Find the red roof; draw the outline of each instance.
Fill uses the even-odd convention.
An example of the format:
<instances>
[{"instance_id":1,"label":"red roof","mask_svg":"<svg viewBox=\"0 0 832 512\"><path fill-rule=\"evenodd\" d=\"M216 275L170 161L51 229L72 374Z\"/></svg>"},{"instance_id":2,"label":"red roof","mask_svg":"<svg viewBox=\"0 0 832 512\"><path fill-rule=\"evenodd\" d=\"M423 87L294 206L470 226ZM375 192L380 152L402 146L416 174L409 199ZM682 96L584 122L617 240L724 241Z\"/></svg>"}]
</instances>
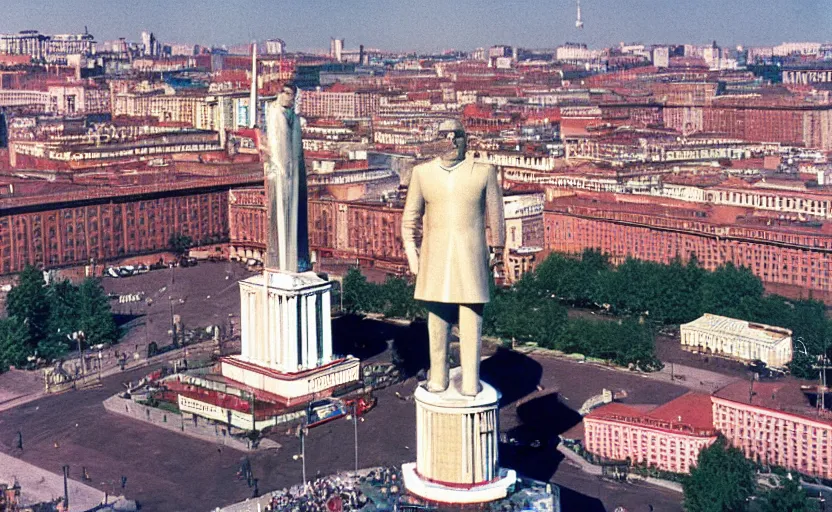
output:
<instances>
[{"instance_id":1,"label":"red roof","mask_svg":"<svg viewBox=\"0 0 832 512\"><path fill-rule=\"evenodd\" d=\"M691 435L706 436L715 436L712 418L712 404L710 395L690 392L684 395L658 407L651 405L626 405L618 403L611 403L595 409L585 417L589 418L641 425L647 428L668 431L680 431Z\"/></svg>"},{"instance_id":2,"label":"red roof","mask_svg":"<svg viewBox=\"0 0 832 512\"><path fill-rule=\"evenodd\" d=\"M714 393L714 397L748 405L799 416L825 424L832 424L832 418L828 416L818 416L816 409L810 406L808 399L801 390L799 381L791 379L770 382L764 381L753 382L753 386L743 380L727 385Z\"/></svg>"},{"instance_id":3,"label":"red roof","mask_svg":"<svg viewBox=\"0 0 832 512\"><path fill-rule=\"evenodd\" d=\"M690 392L651 411L648 415L657 419L685 424L697 429L707 430L713 428L712 413L712 403L711 396L699 393Z\"/></svg>"}]
</instances>

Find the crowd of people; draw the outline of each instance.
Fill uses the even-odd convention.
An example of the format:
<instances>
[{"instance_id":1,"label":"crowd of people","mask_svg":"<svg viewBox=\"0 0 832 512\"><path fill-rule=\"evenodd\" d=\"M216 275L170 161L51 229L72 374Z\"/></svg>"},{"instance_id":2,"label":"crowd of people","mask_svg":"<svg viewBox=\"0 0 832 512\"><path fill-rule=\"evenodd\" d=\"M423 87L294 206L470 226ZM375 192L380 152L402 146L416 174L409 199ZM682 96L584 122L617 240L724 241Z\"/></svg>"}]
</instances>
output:
<instances>
[{"instance_id":1,"label":"crowd of people","mask_svg":"<svg viewBox=\"0 0 832 512\"><path fill-rule=\"evenodd\" d=\"M270 502L264 509L268 512L345 512L359 510L367 504L368 499L356 485L354 481L342 479L339 475L325 478L319 478L303 486L299 486L274 492Z\"/></svg>"}]
</instances>

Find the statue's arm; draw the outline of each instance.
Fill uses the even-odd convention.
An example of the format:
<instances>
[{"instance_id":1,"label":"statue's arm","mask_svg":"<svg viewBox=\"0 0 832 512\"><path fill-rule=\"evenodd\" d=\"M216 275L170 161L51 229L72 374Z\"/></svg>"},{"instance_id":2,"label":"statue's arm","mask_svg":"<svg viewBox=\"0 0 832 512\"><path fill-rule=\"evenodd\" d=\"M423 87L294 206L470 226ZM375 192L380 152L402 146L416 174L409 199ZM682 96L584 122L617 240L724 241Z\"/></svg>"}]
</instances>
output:
<instances>
[{"instance_id":1,"label":"statue's arm","mask_svg":"<svg viewBox=\"0 0 832 512\"><path fill-rule=\"evenodd\" d=\"M273 103L269 103L266 108L266 117L267 131L265 155L269 161L276 156L279 142L279 124L276 118L280 113Z\"/></svg>"},{"instance_id":2,"label":"statue's arm","mask_svg":"<svg viewBox=\"0 0 832 512\"><path fill-rule=\"evenodd\" d=\"M502 188L497 178L496 166L490 165L488 171L488 177L486 195L486 207L490 231L492 235L492 244L493 258L491 265L498 282L502 279L504 268L505 228Z\"/></svg>"},{"instance_id":3,"label":"statue's arm","mask_svg":"<svg viewBox=\"0 0 832 512\"><path fill-rule=\"evenodd\" d=\"M416 235L420 225L424 213L425 203L423 194L421 190L418 167L415 167L412 172L403 212L401 231L405 253L407 258L410 270L413 275L418 274L419 264L419 255L418 248L416 244Z\"/></svg>"},{"instance_id":4,"label":"statue's arm","mask_svg":"<svg viewBox=\"0 0 832 512\"><path fill-rule=\"evenodd\" d=\"M495 166L489 164L486 194L486 209L488 217L489 226L492 236L492 247L502 250L505 246L505 240L506 236L505 232L504 209L502 188L497 178L497 171Z\"/></svg>"}]
</instances>

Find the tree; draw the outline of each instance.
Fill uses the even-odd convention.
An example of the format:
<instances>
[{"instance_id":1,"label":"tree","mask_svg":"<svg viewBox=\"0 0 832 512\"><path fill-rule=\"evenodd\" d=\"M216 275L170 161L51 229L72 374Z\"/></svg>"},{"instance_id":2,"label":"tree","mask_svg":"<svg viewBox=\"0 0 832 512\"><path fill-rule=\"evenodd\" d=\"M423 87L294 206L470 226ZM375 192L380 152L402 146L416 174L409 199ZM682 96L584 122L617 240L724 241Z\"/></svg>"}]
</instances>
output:
<instances>
[{"instance_id":1,"label":"tree","mask_svg":"<svg viewBox=\"0 0 832 512\"><path fill-rule=\"evenodd\" d=\"M799 477L790 477L782 479L783 486L770 490L765 494L762 509L763 512L815 512L817 508L815 503L809 499L805 491L799 483Z\"/></svg>"},{"instance_id":2,"label":"tree","mask_svg":"<svg viewBox=\"0 0 832 512\"><path fill-rule=\"evenodd\" d=\"M757 308L762 298L764 289L761 280L746 267L737 268L730 262L705 275L701 289L702 308L704 312L736 318L746 318Z\"/></svg>"},{"instance_id":3,"label":"tree","mask_svg":"<svg viewBox=\"0 0 832 512\"><path fill-rule=\"evenodd\" d=\"M27 343L36 345L39 340L43 339L47 332L48 326L50 303L42 272L34 267L28 264L19 275L18 282L7 295L6 310L9 317L14 316L26 326L28 331Z\"/></svg>"},{"instance_id":4,"label":"tree","mask_svg":"<svg viewBox=\"0 0 832 512\"><path fill-rule=\"evenodd\" d=\"M168 244L170 250L179 256L184 255L193 244L193 240L190 236L184 235L180 233L172 233L169 239Z\"/></svg>"},{"instance_id":5,"label":"tree","mask_svg":"<svg viewBox=\"0 0 832 512\"><path fill-rule=\"evenodd\" d=\"M4 319L0 319L0 372L7 371L11 365L18 367L23 365L30 354L28 343L28 329L16 316Z\"/></svg>"},{"instance_id":6,"label":"tree","mask_svg":"<svg viewBox=\"0 0 832 512\"><path fill-rule=\"evenodd\" d=\"M76 331L80 330L78 323L79 317L77 313L78 288L68 280L56 281L45 289L49 302L48 328L43 339L50 345L56 345L67 344L67 336Z\"/></svg>"},{"instance_id":7,"label":"tree","mask_svg":"<svg viewBox=\"0 0 832 512\"><path fill-rule=\"evenodd\" d=\"M412 319L418 317L427 317L423 307L414 299L414 286L402 278L392 276L388 276L382 286L376 287L379 292L377 295L380 305L381 313L386 317L390 317L407 318Z\"/></svg>"},{"instance_id":8,"label":"tree","mask_svg":"<svg viewBox=\"0 0 832 512\"><path fill-rule=\"evenodd\" d=\"M684 504L686 512L742 512L748 509L748 500L755 488L755 475L752 463L746 459L740 450L727 444L726 440L720 437L715 443L700 452L696 465L692 470L690 476L683 481L684 497Z\"/></svg>"},{"instance_id":9,"label":"tree","mask_svg":"<svg viewBox=\"0 0 832 512\"><path fill-rule=\"evenodd\" d=\"M87 346L92 346L100 344L112 344L118 341L119 335L119 330L114 320L109 301L99 281L91 278L86 278L77 289L75 312L78 321L77 330L84 332L84 336Z\"/></svg>"},{"instance_id":10,"label":"tree","mask_svg":"<svg viewBox=\"0 0 832 512\"><path fill-rule=\"evenodd\" d=\"M372 284L368 282L365 276L356 268L350 268L342 281L343 304L345 311L352 314L369 311L368 305L368 296L371 292Z\"/></svg>"}]
</instances>

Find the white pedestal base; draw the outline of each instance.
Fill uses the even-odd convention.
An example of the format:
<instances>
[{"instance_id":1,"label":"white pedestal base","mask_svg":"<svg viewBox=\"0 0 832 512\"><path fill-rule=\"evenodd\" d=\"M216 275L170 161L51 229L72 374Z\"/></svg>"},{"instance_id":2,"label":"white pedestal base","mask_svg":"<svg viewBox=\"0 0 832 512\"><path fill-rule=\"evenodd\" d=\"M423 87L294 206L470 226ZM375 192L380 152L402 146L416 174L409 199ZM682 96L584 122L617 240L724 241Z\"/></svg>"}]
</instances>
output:
<instances>
[{"instance_id":1,"label":"white pedestal base","mask_svg":"<svg viewBox=\"0 0 832 512\"><path fill-rule=\"evenodd\" d=\"M451 371L449 388L441 393L431 393L420 385L414 393L417 410L417 463L405 464L402 469L405 485L408 491L428 500L449 503L478 503L505 498L508 488L516 482L515 471L499 469L498 462L499 426L499 407L500 393L487 383L481 381L482 389L474 398L459 394L461 374L458 368Z\"/></svg>"},{"instance_id":2,"label":"white pedestal base","mask_svg":"<svg viewBox=\"0 0 832 512\"><path fill-rule=\"evenodd\" d=\"M483 484L466 487L452 487L424 479L416 472L416 463L407 463L402 466L402 475L404 484L407 491L422 498L430 501L453 504L474 504L499 500L507 497L509 489L516 483L516 472L513 470L499 469L500 479Z\"/></svg>"},{"instance_id":3,"label":"white pedestal base","mask_svg":"<svg viewBox=\"0 0 832 512\"><path fill-rule=\"evenodd\" d=\"M236 356L221 359L221 370L222 376L251 388L269 393L286 405L290 405L328 395L328 391L336 387L360 380L360 361L352 355L312 369L291 373L284 373L259 366L244 360Z\"/></svg>"},{"instance_id":4,"label":"white pedestal base","mask_svg":"<svg viewBox=\"0 0 832 512\"><path fill-rule=\"evenodd\" d=\"M241 355L222 359L222 376L256 390L268 392L287 404L330 394L333 388L360 380L360 361L352 356L333 355L330 305L332 283L322 279L313 272L298 273L267 269L261 274L250 277L240 282L241 304Z\"/></svg>"},{"instance_id":5,"label":"white pedestal base","mask_svg":"<svg viewBox=\"0 0 832 512\"><path fill-rule=\"evenodd\" d=\"M312 272L294 273L267 269L260 275L253 276L240 282L241 302L241 359L259 366L286 373L294 373L324 365L333 361L330 312L332 283L322 279Z\"/></svg>"}]
</instances>

